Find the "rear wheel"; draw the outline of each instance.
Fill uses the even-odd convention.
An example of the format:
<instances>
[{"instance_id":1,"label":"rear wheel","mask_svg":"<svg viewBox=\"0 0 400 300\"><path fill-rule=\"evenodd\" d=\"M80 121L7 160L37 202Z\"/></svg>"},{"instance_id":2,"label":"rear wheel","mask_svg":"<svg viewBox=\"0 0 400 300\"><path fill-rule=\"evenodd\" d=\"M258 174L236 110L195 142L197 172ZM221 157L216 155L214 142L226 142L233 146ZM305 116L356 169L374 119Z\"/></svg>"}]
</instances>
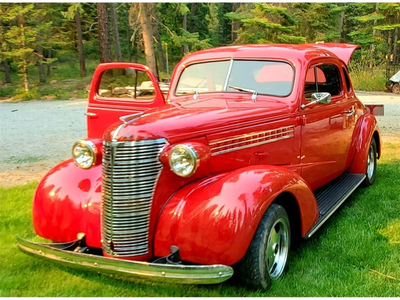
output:
<instances>
[{"instance_id":1,"label":"rear wheel","mask_svg":"<svg viewBox=\"0 0 400 300\"><path fill-rule=\"evenodd\" d=\"M395 83L394 85L393 83L392 90L391 88L392 93L399 94L400 92L400 87L399 83Z\"/></svg>"},{"instance_id":2,"label":"rear wheel","mask_svg":"<svg viewBox=\"0 0 400 300\"><path fill-rule=\"evenodd\" d=\"M273 203L268 209L262 218L251 243L243 259L239 264L239 276L246 284L253 288L260 289L266 289L270 287L272 281L282 277L286 268L290 245L290 239L291 239L289 218L285 210L282 206Z\"/></svg>"},{"instance_id":3,"label":"rear wheel","mask_svg":"<svg viewBox=\"0 0 400 300\"><path fill-rule=\"evenodd\" d=\"M376 143L374 138L372 138L370 143L369 150L367 155L366 170L365 186L369 186L373 184L375 180L376 169L377 161L377 148Z\"/></svg>"}]
</instances>

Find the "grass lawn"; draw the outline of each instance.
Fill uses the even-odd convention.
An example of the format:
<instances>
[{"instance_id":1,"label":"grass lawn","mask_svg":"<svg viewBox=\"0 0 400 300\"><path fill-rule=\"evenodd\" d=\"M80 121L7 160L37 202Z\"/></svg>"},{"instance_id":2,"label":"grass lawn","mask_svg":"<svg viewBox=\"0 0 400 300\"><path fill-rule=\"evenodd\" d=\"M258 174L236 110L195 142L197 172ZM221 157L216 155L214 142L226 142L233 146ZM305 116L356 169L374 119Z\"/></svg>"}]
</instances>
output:
<instances>
[{"instance_id":1,"label":"grass lawn","mask_svg":"<svg viewBox=\"0 0 400 300\"><path fill-rule=\"evenodd\" d=\"M73 270L40 260L24 254L18 250L15 242L17 234L27 238L34 235L31 223L31 201L36 183L0 190L0 297L38 296L45 297L102 297L165 297L226 297L256 297L260 296L277 297L328 297L332 296L349 297L387 297L400 295L400 159L399 142L383 144L383 157L379 160L376 183L370 188L359 188L337 213L309 240L302 241L291 253L288 272L282 280L275 282L270 290L266 292L248 290L232 281L217 285L200 286L126 282L89 272Z\"/></svg>"}]
</instances>

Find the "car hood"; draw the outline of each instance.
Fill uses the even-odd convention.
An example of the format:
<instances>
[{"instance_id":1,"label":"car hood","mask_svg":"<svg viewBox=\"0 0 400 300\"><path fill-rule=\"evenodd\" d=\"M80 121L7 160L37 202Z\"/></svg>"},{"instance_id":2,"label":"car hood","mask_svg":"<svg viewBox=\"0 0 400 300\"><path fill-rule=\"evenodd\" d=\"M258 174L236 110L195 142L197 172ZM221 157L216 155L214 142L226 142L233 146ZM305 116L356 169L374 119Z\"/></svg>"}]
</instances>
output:
<instances>
[{"instance_id":1,"label":"car hood","mask_svg":"<svg viewBox=\"0 0 400 300\"><path fill-rule=\"evenodd\" d=\"M289 114L289 106L282 102L254 103L245 106L229 105L216 105L210 100L211 105L205 106L203 102L201 107L196 101L185 105L177 104L168 105L161 108L152 109L140 114L130 115L121 118L122 122L117 122L107 129L104 134L104 140L135 141L151 139L166 138L171 144L182 140L233 129L240 127L250 126L279 119ZM224 103L221 99L219 103Z\"/></svg>"}]
</instances>

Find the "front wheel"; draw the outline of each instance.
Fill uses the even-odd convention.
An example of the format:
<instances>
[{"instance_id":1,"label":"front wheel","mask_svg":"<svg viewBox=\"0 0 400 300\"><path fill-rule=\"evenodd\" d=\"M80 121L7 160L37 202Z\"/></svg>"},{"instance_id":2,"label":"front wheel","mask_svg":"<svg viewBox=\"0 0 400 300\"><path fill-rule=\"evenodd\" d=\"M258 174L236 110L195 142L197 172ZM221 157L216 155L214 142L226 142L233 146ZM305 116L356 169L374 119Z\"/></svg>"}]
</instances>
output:
<instances>
[{"instance_id":1,"label":"front wheel","mask_svg":"<svg viewBox=\"0 0 400 300\"><path fill-rule=\"evenodd\" d=\"M365 186L369 186L373 184L375 180L376 169L377 161L377 148L376 143L374 138L372 138L370 143L369 150L367 155L366 170L366 177L364 183Z\"/></svg>"},{"instance_id":2,"label":"front wheel","mask_svg":"<svg viewBox=\"0 0 400 300\"><path fill-rule=\"evenodd\" d=\"M251 243L244 257L239 264L238 272L241 280L251 287L258 289L268 289L272 281L281 278L286 268L290 245L291 236L289 219L285 209L281 206L273 203L267 210L262 218Z\"/></svg>"}]
</instances>

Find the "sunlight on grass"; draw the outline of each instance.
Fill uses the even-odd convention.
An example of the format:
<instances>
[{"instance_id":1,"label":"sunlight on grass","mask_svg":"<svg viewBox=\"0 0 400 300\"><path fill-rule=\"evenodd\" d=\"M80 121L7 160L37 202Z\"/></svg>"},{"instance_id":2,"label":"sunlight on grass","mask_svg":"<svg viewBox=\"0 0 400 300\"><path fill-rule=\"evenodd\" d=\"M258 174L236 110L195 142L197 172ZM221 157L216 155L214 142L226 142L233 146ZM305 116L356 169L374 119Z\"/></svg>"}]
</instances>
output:
<instances>
[{"instance_id":1,"label":"sunlight on grass","mask_svg":"<svg viewBox=\"0 0 400 300\"><path fill-rule=\"evenodd\" d=\"M392 222L389 224L384 228L378 231L383 236L388 239L389 243L394 244L399 244L400 247L400 220L398 220L393 222ZM400 201L400 195L398 200Z\"/></svg>"}]
</instances>

